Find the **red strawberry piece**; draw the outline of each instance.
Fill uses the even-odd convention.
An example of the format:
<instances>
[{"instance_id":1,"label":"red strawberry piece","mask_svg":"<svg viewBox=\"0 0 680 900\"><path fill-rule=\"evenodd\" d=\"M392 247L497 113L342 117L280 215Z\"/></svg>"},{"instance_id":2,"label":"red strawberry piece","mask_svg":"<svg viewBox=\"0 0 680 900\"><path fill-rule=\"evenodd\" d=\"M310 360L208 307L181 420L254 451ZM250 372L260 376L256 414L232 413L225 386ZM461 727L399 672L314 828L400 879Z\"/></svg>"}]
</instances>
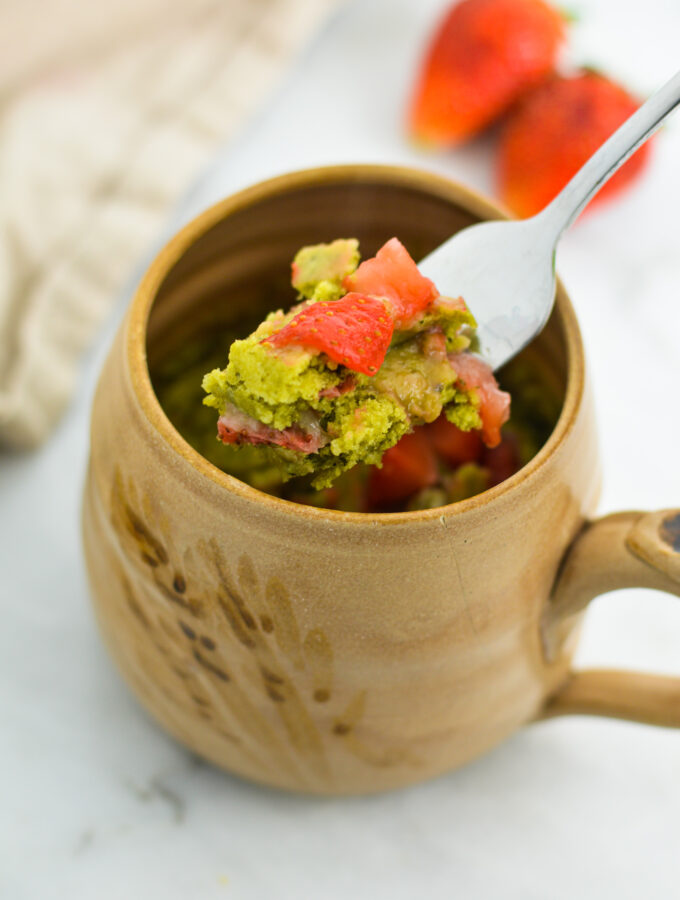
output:
<instances>
[{"instance_id":1,"label":"red strawberry piece","mask_svg":"<svg viewBox=\"0 0 680 900\"><path fill-rule=\"evenodd\" d=\"M410 109L409 126L413 136L422 141L439 145L453 145L475 135L508 109L521 95L539 83L552 71L566 31L564 17L542 0L464 0L450 8L434 35L425 57Z\"/></svg>"},{"instance_id":2,"label":"red strawberry piece","mask_svg":"<svg viewBox=\"0 0 680 900\"><path fill-rule=\"evenodd\" d=\"M417 428L400 439L397 444L387 450L382 457L382 468L375 467L371 469L367 490L368 502L371 507L379 509L397 504L423 488L433 485L437 481L438 472L435 454L422 428Z\"/></svg>"},{"instance_id":3,"label":"red strawberry piece","mask_svg":"<svg viewBox=\"0 0 680 900\"><path fill-rule=\"evenodd\" d=\"M245 443L254 445L263 444L273 444L307 454L316 452L327 443L328 438L322 431L318 422L310 416L305 428L297 424L282 430L272 428L253 418L232 404L227 404L224 412L218 420L218 437L225 444L241 445Z\"/></svg>"},{"instance_id":4,"label":"red strawberry piece","mask_svg":"<svg viewBox=\"0 0 680 900\"><path fill-rule=\"evenodd\" d=\"M509 119L501 139L499 175L502 200L521 217L531 216L546 206L559 192L576 172L602 144L639 106L639 102L620 86L602 75L590 71L568 78L556 78L541 86L525 100ZM636 178L648 160L650 149L649 142L639 149L596 195L589 207L615 194Z\"/></svg>"},{"instance_id":5,"label":"red strawberry piece","mask_svg":"<svg viewBox=\"0 0 680 900\"><path fill-rule=\"evenodd\" d=\"M323 352L331 359L355 371L368 375L374 375L381 366L392 337L394 325L385 303L381 299L358 293L348 293L342 298L332 301L320 301L307 306L282 328L263 341L277 348L295 344Z\"/></svg>"},{"instance_id":6,"label":"red strawberry piece","mask_svg":"<svg viewBox=\"0 0 680 900\"><path fill-rule=\"evenodd\" d=\"M438 419L428 425L424 426L424 430L438 457L453 468L466 463L479 461L483 450L483 444L479 431L463 431L455 425L447 420L443 413Z\"/></svg>"},{"instance_id":7,"label":"red strawberry piece","mask_svg":"<svg viewBox=\"0 0 680 900\"><path fill-rule=\"evenodd\" d=\"M478 393L480 401L479 413L482 420L482 438L487 447L494 447L499 444L501 439L500 428L509 419L510 401L510 394L500 390L492 371L488 364L470 354L458 354L450 357L453 366L463 386L468 390L475 389Z\"/></svg>"},{"instance_id":8,"label":"red strawberry piece","mask_svg":"<svg viewBox=\"0 0 680 900\"><path fill-rule=\"evenodd\" d=\"M355 272L345 277L343 285L348 291L357 291L379 297L383 297L389 300L396 330L406 329L440 295L432 281L421 274L416 264L398 238L392 238L377 251L376 256L361 263Z\"/></svg>"}]
</instances>

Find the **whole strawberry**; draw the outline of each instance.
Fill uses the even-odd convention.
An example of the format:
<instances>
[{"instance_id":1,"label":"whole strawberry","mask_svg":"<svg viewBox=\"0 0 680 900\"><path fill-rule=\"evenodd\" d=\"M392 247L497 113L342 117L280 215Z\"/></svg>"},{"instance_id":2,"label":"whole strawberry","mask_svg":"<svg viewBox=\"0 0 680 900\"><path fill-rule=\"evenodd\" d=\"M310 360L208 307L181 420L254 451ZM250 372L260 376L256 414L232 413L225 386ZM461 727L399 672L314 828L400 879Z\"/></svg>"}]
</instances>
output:
<instances>
[{"instance_id":1,"label":"whole strawberry","mask_svg":"<svg viewBox=\"0 0 680 900\"><path fill-rule=\"evenodd\" d=\"M519 217L528 217L540 211L555 197L577 171L602 144L639 106L639 102L618 84L596 72L587 71L568 78L554 78L531 93L509 117L501 138L499 164L500 197ZM591 202L591 206L615 194L637 177L647 163L651 145L647 141L599 192Z\"/></svg>"},{"instance_id":2,"label":"whole strawberry","mask_svg":"<svg viewBox=\"0 0 680 900\"><path fill-rule=\"evenodd\" d=\"M409 112L409 131L420 142L444 146L454 145L476 134L509 108L522 94L539 83L552 72L566 30L564 17L542 0L463 0L450 9L436 32L426 54Z\"/></svg>"}]
</instances>

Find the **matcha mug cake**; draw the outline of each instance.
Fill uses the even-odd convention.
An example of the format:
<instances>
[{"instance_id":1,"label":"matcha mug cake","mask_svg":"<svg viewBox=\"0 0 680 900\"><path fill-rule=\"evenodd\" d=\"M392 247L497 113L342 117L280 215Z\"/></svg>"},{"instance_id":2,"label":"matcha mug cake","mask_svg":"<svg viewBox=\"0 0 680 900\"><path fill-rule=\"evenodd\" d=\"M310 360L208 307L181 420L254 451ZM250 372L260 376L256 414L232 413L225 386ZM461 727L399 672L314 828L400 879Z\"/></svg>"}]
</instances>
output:
<instances>
[{"instance_id":1,"label":"matcha mug cake","mask_svg":"<svg viewBox=\"0 0 680 900\"><path fill-rule=\"evenodd\" d=\"M556 419L539 450L512 476L456 503L396 512L351 512L292 501L270 489L264 470L247 483L215 459L214 410L203 409L211 425L211 444L192 437L178 425L185 402L169 388L168 368L186 369L185 348L231 332L245 337L269 311L281 307L291 261L298 248L352 235L369 256L396 234L416 259L471 222L502 216L494 205L450 181L415 170L374 166L342 166L296 173L251 187L202 213L165 247L142 280L103 369L93 408L91 455L84 501L84 542L94 607L104 639L132 691L162 726L199 755L235 773L280 788L327 794L384 791L431 777L473 759L531 720L564 713L591 713L680 727L680 679L627 672L571 669L582 614L593 596L615 588L645 585L680 595L680 511L622 513L591 522L600 486L595 423L578 324L562 286L549 325L527 350L525 360L557 397ZM196 372L197 397L205 365L201 357ZM522 400L521 386L513 392L513 405Z\"/></svg>"},{"instance_id":2,"label":"matcha mug cake","mask_svg":"<svg viewBox=\"0 0 680 900\"><path fill-rule=\"evenodd\" d=\"M399 500L410 498L410 508L437 507L453 500L432 488L437 482L450 487L450 464L472 463L483 447L500 449L517 470L520 466L501 430L510 417L510 394L501 390L489 366L471 352L477 323L461 297L442 297L433 282L422 275L404 245L394 236L372 257L360 263L359 242L352 238L302 247L291 264L292 286L298 294L292 309L271 311L251 334L242 339L223 339L229 350L226 368L214 368L202 378L203 404L218 410L217 436L231 450L247 447L250 470L241 465L239 474L252 482L254 472L267 465L280 476L281 486L307 479L314 504L363 512L401 511ZM161 406L167 392L167 378L155 380ZM347 488L353 486L354 507L347 508ZM489 474L479 469L479 491L486 487L481 478ZM179 422L177 427L190 439L196 439ZM193 378L192 365L179 378ZM220 464L228 471L229 456ZM197 335L196 350L204 343ZM191 389L183 402L190 403Z\"/></svg>"}]
</instances>

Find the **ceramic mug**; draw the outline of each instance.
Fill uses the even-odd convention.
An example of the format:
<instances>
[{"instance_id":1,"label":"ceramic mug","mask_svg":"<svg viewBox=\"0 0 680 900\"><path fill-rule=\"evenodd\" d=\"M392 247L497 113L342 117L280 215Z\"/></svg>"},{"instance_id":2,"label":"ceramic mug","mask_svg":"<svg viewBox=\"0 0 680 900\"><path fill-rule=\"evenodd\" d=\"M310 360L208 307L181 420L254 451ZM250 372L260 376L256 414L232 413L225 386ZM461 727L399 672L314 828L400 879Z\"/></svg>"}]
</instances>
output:
<instances>
[{"instance_id":1,"label":"ceramic mug","mask_svg":"<svg viewBox=\"0 0 680 900\"><path fill-rule=\"evenodd\" d=\"M595 595L616 588L641 585L680 594L680 512L625 513L590 522L600 487L596 428L578 326L569 299L560 285L551 322L530 349L549 368L564 397L559 422L538 455L513 477L469 500L431 510L386 514L346 513L294 504L257 491L211 465L174 430L154 394L152 379L155 362L203 323L229 324L280 304L276 285L286 281L290 260L299 245L356 235L366 256L394 234L418 257L471 222L503 216L490 202L441 177L403 168L346 165L295 173L257 185L215 205L184 228L161 252L141 282L102 372L92 413L91 454L84 504L84 542L91 589L100 629L117 664L141 703L174 736L198 754L235 773L280 788L329 794L380 791L423 780L470 761L533 719L564 713L591 713L680 727L680 679L615 671L573 671L570 666L582 612Z\"/></svg>"}]
</instances>

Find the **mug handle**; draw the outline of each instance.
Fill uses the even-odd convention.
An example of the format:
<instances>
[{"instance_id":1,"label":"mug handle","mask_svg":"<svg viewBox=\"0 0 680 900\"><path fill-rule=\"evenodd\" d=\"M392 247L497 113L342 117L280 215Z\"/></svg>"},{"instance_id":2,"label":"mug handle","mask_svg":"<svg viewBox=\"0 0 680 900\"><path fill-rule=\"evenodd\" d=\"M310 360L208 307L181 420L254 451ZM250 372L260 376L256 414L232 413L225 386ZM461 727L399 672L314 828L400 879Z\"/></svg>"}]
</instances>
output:
<instances>
[{"instance_id":1,"label":"mug handle","mask_svg":"<svg viewBox=\"0 0 680 900\"><path fill-rule=\"evenodd\" d=\"M541 624L541 632L546 659L550 662L556 658L572 630L573 618L584 610L593 598L608 591L630 587L654 588L680 596L680 510L667 510L650 513L626 512L610 515L586 524L568 550L563 560ZM539 718L568 714L585 714L606 716L670 727L680 727L680 678L614 670L571 670L565 681L549 698Z\"/></svg>"}]
</instances>

